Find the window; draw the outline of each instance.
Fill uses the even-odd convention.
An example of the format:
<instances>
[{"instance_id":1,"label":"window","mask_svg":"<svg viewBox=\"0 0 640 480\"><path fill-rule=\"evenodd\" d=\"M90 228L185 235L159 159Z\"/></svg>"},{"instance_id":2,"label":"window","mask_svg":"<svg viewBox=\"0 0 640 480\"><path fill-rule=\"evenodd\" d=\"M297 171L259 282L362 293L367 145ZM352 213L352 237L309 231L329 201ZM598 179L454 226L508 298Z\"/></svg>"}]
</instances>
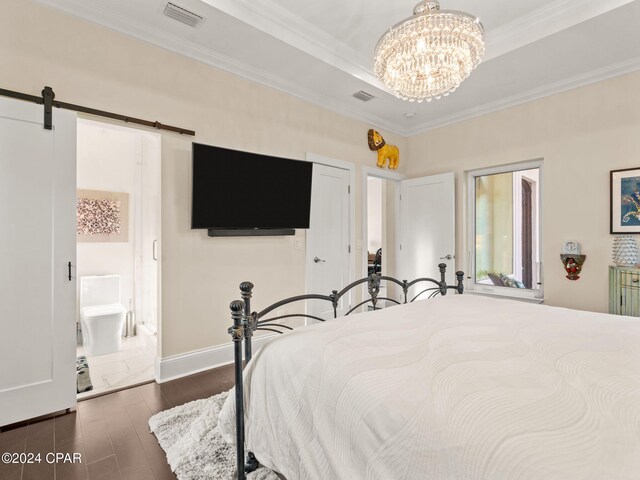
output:
<instances>
[{"instance_id":1,"label":"window","mask_svg":"<svg viewBox=\"0 0 640 480\"><path fill-rule=\"evenodd\" d=\"M470 236L468 241L469 255L469 290L512 296L538 298L542 296L542 271L540 259L540 246L542 161L530 162L468 172L468 179Z\"/></svg>"}]
</instances>

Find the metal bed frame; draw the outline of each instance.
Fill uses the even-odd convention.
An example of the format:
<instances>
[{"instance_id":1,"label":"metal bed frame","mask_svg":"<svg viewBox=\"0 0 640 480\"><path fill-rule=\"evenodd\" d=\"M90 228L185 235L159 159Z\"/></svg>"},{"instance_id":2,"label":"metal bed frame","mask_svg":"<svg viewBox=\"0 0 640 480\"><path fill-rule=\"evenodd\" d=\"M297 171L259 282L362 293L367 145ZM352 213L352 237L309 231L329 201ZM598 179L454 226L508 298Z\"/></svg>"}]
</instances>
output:
<instances>
[{"instance_id":1,"label":"metal bed frame","mask_svg":"<svg viewBox=\"0 0 640 480\"><path fill-rule=\"evenodd\" d=\"M333 310L333 318L337 318L339 300L358 286L367 283L369 297L348 310L345 316L368 304L372 304L373 310L379 310L378 301L383 300L395 305L410 303L429 292L428 299L440 295L446 295L448 290L453 290L460 294L464 291L463 282L464 272L456 271L456 286L448 286L445 280L446 264L439 263L440 281L430 278L419 278L410 282L375 273L351 283L339 291L334 289L330 295L308 294L290 297L277 302L259 312L251 311L251 301L254 285L250 282L244 282L240 284L241 299L231 302L230 307L233 324L228 330L234 345L235 382L236 436L237 470L237 480L245 480L245 472L251 472L257 469L259 463L252 452L248 452L246 459L244 443L245 435L244 423L243 378L243 367L252 359L252 337L255 330L268 331L281 334L294 328L275 322L279 320L296 317L308 318L319 321L326 320L317 316L302 313L281 315L269 318L263 318L278 308L291 303L309 300L319 300L331 303ZM387 297L378 297L381 281L398 285L402 290L403 302ZM433 285L422 290L410 300L408 300L409 288L423 282ZM244 343L244 359L243 356L243 341Z\"/></svg>"}]
</instances>

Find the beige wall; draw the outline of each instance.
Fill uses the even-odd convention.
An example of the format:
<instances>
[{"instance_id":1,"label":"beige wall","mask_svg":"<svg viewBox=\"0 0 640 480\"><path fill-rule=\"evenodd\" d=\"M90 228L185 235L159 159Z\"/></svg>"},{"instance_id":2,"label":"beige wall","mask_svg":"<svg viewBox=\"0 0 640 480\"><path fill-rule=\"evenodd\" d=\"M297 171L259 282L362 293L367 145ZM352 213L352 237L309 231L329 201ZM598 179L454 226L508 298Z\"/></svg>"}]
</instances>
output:
<instances>
[{"instance_id":1,"label":"beige wall","mask_svg":"<svg viewBox=\"0 0 640 480\"><path fill-rule=\"evenodd\" d=\"M162 137L162 279L162 356L166 357L229 342L226 327L230 324L228 302L238 296L237 284L246 279L256 283L255 305L265 305L281 296L300 293L304 284L304 250L293 249L293 238L209 239L204 231L191 231L189 225L191 184L190 149L192 141L304 160L306 151L363 165L373 166L377 156L367 148L367 130L373 126L347 118L293 97L128 37L24 0L4 0L0 28L0 87L38 95L45 84L53 87L58 100L145 118L196 130L196 138L164 133ZM406 142L404 138L382 132L388 143L397 144L404 153ZM357 210L356 219L359 223L360 199L356 193ZM361 252L356 253L359 272ZM356 182L362 177L357 171Z\"/></svg>"},{"instance_id":2,"label":"beige wall","mask_svg":"<svg viewBox=\"0 0 640 480\"><path fill-rule=\"evenodd\" d=\"M609 170L639 166L640 159L640 73L633 73L412 137L408 140L410 161L407 172L409 176L435 174L453 170L457 178L457 268L466 269L466 186L465 171L478 168L544 158L542 186L542 259L544 263L545 295L546 303L586 310L606 311L608 307L608 277L607 268L610 263L611 239L609 232ZM580 281L568 281L559 258L563 241L571 239L579 241L587 258Z\"/></svg>"}]
</instances>

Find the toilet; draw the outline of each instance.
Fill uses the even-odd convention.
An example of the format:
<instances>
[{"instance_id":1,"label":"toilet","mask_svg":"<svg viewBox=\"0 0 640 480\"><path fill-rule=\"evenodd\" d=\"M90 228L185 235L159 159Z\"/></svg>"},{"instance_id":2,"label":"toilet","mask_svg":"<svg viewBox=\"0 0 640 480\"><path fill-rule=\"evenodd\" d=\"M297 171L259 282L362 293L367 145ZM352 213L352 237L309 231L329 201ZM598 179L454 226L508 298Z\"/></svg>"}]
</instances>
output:
<instances>
[{"instance_id":1,"label":"toilet","mask_svg":"<svg viewBox=\"0 0 640 480\"><path fill-rule=\"evenodd\" d=\"M87 355L102 355L115 352L121 349L121 340L126 313L126 309L120 302L120 275L105 275L103 276L83 276L80 280L80 315L82 328L83 344Z\"/></svg>"}]
</instances>

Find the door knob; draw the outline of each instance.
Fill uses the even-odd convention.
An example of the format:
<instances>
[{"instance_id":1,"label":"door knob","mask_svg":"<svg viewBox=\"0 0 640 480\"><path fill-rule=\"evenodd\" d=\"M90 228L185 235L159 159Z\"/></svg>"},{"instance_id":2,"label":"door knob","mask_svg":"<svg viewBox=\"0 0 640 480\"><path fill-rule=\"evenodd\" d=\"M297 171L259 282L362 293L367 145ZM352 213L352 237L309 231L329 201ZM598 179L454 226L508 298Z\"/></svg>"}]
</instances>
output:
<instances>
[{"instance_id":1,"label":"door knob","mask_svg":"<svg viewBox=\"0 0 640 480\"><path fill-rule=\"evenodd\" d=\"M445 255L447 256L441 257L439 258L441 259L452 260L454 257L450 254Z\"/></svg>"},{"instance_id":2,"label":"door knob","mask_svg":"<svg viewBox=\"0 0 640 480\"><path fill-rule=\"evenodd\" d=\"M323 259L320 259L320 258L316 256L317 257L314 257L313 261L316 263L324 263L327 261Z\"/></svg>"}]
</instances>

